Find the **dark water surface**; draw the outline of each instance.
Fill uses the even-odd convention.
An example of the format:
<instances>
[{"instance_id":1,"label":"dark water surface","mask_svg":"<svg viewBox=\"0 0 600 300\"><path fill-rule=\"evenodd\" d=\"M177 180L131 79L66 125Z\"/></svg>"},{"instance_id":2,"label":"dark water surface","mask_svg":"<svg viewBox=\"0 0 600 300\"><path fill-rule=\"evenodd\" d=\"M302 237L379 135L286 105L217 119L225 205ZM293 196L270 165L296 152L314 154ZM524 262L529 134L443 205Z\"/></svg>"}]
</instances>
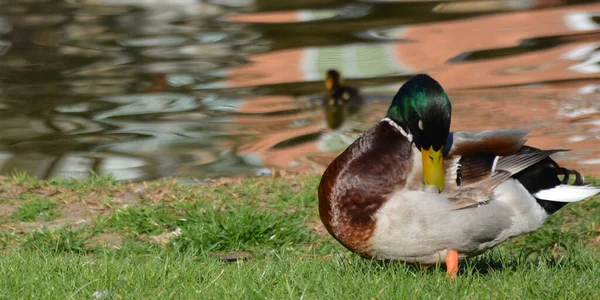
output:
<instances>
[{"instance_id":1,"label":"dark water surface","mask_svg":"<svg viewBox=\"0 0 600 300\"><path fill-rule=\"evenodd\" d=\"M0 1L0 174L25 171L40 177L84 177L91 170L101 174L111 172L119 179L143 180L171 176L202 178L237 175L270 175L275 169L290 172L318 172L360 133L382 117L396 89L411 75L423 72L431 74L448 90L454 106L452 130L526 127L532 131L529 141L533 146L574 149L570 153L556 155L559 160L588 174L600 175L600 4L589 1L532 0L528 1L345 1L323 0L293 1L232 0L210 1L108 0L22 1ZM327 68L338 68L349 83L361 88L367 100L359 114L342 118L339 129L330 129L319 103L324 88L322 81Z\"/></svg>"}]
</instances>

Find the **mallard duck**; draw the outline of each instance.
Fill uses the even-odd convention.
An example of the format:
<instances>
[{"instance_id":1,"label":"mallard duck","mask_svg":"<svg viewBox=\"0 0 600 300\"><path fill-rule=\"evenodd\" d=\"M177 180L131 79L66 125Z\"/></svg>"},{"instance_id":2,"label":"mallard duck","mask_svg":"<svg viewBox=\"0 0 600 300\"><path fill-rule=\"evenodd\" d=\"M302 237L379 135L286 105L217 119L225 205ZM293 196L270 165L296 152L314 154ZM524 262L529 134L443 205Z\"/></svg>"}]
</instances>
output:
<instances>
[{"instance_id":1,"label":"mallard duck","mask_svg":"<svg viewBox=\"0 0 600 300\"><path fill-rule=\"evenodd\" d=\"M363 98L360 92L357 88L348 85L344 85L340 73L337 71L332 69L327 71L326 75L325 84L327 90L323 98L322 105L325 112L327 124L332 129L337 129L342 125L347 115L356 114L360 109L363 103Z\"/></svg>"},{"instance_id":2,"label":"mallard duck","mask_svg":"<svg viewBox=\"0 0 600 300\"><path fill-rule=\"evenodd\" d=\"M450 100L439 83L427 75L421 74L414 77L405 83L396 94L384 118L365 132L329 165L323 175L318 190L320 218L330 234L348 249L364 257L387 260L399 260L411 263L430 264L445 262L448 275L453 278L457 271L459 258L478 255L510 238L537 230L548 216L568 203L583 200L598 193L600 189L584 185L579 173L559 166L549 155L564 150L541 150L524 145L528 130L512 130L450 132L451 110ZM576 179L569 185L569 178Z\"/></svg>"}]
</instances>

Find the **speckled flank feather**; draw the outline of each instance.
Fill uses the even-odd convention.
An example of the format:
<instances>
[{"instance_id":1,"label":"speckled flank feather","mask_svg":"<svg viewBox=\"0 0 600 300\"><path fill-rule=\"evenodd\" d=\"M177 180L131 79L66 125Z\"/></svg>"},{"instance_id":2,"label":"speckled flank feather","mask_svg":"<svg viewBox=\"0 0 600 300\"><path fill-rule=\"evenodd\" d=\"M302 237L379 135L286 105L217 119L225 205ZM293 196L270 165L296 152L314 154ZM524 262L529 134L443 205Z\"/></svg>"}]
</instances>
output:
<instances>
[{"instance_id":1,"label":"speckled flank feather","mask_svg":"<svg viewBox=\"0 0 600 300\"><path fill-rule=\"evenodd\" d=\"M375 230L376 222L374 215L390 196L398 189L402 189L412 166L413 148L406 135L386 121L379 123L368 130L331 163L323 175L319 188L319 212L322 221L330 233L346 247L364 256L371 256L369 242Z\"/></svg>"},{"instance_id":2,"label":"speckled flank feather","mask_svg":"<svg viewBox=\"0 0 600 300\"><path fill-rule=\"evenodd\" d=\"M458 210L454 209L455 203L441 194L426 193L421 191L405 191L396 194L375 214L379 224L371 241L374 249L372 255L379 259L397 259L409 262L417 262L427 264L433 264L444 258L450 249L457 250L461 257L477 255L495 246L509 238L537 230L548 215L540 206L536 204L535 199L515 180L509 179L494 189L493 200L484 205Z\"/></svg>"}]
</instances>

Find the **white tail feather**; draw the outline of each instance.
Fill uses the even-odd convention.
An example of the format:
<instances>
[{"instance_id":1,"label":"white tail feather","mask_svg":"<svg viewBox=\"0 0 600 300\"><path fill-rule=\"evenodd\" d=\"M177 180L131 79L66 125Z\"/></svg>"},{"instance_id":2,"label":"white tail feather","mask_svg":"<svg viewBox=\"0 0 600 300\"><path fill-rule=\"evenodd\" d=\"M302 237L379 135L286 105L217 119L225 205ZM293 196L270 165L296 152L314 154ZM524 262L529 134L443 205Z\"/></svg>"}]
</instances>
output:
<instances>
[{"instance_id":1,"label":"white tail feather","mask_svg":"<svg viewBox=\"0 0 600 300\"><path fill-rule=\"evenodd\" d=\"M583 200L587 198L591 197L600 192L600 188L591 186L580 186L560 185L553 188L539 191L534 195L536 198L550 201L563 202L575 202Z\"/></svg>"}]
</instances>

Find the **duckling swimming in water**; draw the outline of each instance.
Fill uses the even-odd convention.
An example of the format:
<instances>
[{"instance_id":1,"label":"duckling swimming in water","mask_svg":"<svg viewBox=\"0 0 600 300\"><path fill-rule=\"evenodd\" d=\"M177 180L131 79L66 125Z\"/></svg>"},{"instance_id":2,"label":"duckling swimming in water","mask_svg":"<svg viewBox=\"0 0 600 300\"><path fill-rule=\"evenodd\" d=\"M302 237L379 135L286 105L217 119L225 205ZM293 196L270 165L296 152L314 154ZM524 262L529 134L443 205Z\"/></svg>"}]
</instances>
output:
<instances>
[{"instance_id":1,"label":"duckling swimming in water","mask_svg":"<svg viewBox=\"0 0 600 300\"><path fill-rule=\"evenodd\" d=\"M342 125L346 117L357 113L360 109L363 103L363 98L360 92L357 88L348 85L344 85L340 74L337 70L331 69L326 74L325 85L327 89L326 94L324 95L322 104L325 111L327 123L331 129L337 129Z\"/></svg>"}]
</instances>

